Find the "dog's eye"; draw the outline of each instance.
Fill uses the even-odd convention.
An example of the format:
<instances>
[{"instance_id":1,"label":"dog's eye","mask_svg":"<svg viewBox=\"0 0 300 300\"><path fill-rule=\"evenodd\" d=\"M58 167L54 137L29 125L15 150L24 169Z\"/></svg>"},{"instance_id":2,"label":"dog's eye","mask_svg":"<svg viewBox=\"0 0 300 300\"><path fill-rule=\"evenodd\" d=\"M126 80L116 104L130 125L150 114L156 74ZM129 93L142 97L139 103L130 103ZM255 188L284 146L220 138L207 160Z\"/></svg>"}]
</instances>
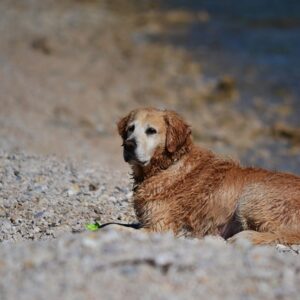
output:
<instances>
[{"instance_id":1,"label":"dog's eye","mask_svg":"<svg viewBox=\"0 0 300 300\"><path fill-rule=\"evenodd\" d=\"M135 125L131 125L130 127L129 125L127 132L131 132L130 133L134 131L135 127Z\"/></svg>"},{"instance_id":2,"label":"dog's eye","mask_svg":"<svg viewBox=\"0 0 300 300\"><path fill-rule=\"evenodd\" d=\"M149 127L148 129L147 127L146 134L148 135L152 135L157 133L157 130L151 127Z\"/></svg>"}]
</instances>

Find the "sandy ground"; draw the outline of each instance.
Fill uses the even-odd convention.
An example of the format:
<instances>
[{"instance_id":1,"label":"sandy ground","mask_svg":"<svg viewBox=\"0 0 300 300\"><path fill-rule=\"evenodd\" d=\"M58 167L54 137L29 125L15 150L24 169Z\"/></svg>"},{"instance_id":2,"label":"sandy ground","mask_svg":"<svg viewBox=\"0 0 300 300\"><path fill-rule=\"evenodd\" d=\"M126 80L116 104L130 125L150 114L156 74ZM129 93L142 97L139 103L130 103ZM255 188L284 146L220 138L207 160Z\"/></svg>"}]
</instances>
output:
<instances>
[{"instance_id":1,"label":"sandy ground","mask_svg":"<svg viewBox=\"0 0 300 300\"><path fill-rule=\"evenodd\" d=\"M147 11L136 13L134 4L123 7L122 2L88 1L19 1L7 0L0 3L0 242L0 299L121 299L176 299L205 297L211 299L297 299L300 283L298 247L252 247L245 242L233 247L218 239L209 238L203 241L191 240L177 240L168 235L145 235L140 232L124 232L114 228L93 234L86 232L85 224L96 221L102 223L112 221L132 223L135 219L131 205L131 185L126 164L122 160L120 142L115 125L117 120L134 107L149 105L174 109L182 113L192 123L195 141L222 153L236 158L242 157L255 147L256 151L247 161L261 159L272 167L272 155L262 144L273 139L271 132L252 112L241 114L232 105L239 93L229 78L207 82L201 71L201 66L184 51L165 44L152 42L151 36L158 33L162 34L171 27L183 28L192 16L182 12L171 12L162 20L161 15ZM193 17L199 22L206 22L208 16L204 13Z\"/></svg>"},{"instance_id":2,"label":"sandy ground","mask_svg":"<svg viewBox=\"0 0 300 300\"><path fill-rule=\"evenodd\" d=\"M236 111L228 100L236 94L234 87L226 78L221 82L206 82L201 72L201 66L182 50L163 44L151 43L150 35L158 19L146 14L132 14L129 7L126 15L111 11L104 2L90 1L64 1L60 4L49 1L34 1L28 2L1 1L1 41L0 45L1 89L1 124L0 131L2 148L8 150L25 150L40 154L55 154L63 157L87 160L102 164L122 166L119 147L120 142L115 129L115 122L132 108L149 105L164 108L176 109L186 117L194 128L194 136L196 140L223 153L237 157L266 138L267 131L253 113L242 115ZM155 30L167 30L159 22ZM172 16L180 20L183 16Z\"/></svg>"}]
</instances>

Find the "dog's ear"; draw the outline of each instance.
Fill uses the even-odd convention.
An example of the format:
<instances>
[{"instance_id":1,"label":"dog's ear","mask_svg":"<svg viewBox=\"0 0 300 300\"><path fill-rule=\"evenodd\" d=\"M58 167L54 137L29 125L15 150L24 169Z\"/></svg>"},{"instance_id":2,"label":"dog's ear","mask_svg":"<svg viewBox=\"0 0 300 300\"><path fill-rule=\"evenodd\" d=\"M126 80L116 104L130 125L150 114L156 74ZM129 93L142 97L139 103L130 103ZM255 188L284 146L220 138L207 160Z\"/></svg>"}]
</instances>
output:
<instances>
[{"instance_id":1,"label":"dog's ear","mask_svg":"<svg viewBox=\"0 0 300 300\"><path fill-rule=\"evenodd\" d=\"M131 118L132 114L132 113L131 111L128 115L120 119L118 123L117 124L118 132L120 136L124 139L126 138L126 128L128 123Z\"/></svg>"},{"instance_id":2,"label":"dog's ear","mask_svg":"<svg viewBox=\"0 0 300 300\"><path fill-rule=\"evenodd\" d=\"M166 111L164 116L167 127L166 140L166 148L168 152L173 153L177 150L182 147L191 133L191 130L189 125L185 123L185 122L176 112L172 111Z\"/></svg>"}]
</instances>

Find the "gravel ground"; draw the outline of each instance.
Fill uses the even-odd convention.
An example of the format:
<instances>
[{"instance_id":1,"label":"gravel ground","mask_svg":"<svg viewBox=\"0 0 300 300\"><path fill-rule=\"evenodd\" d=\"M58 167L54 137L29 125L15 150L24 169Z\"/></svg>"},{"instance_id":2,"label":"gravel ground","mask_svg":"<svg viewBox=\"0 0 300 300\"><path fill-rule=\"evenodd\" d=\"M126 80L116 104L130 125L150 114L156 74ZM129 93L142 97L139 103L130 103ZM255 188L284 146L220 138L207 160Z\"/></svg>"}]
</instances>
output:
<instances>
[{"instance_id":1,"label":"gravel ground","mask_svg":"<svg viewBox=\"0 0 300 300\"><path fill-rule=\"evenodd\" d=\"M111 173L103 169L93 169L87 163L77 166L73 163L60 161L54 157L44 157L21 154L9 154L1 153L0 158L1 173L0 178L0 238L2 242L0 246L0 299L120 299L192 299L204 297L210 299L297 299L300 291L300 262L298 254L300 247L253 247L245 241L240 241L236 246L227 245L222 239L211 237L201 240L175 239L170 235L148 234L135 230L112 225L94 233L85 231L85 224L96 221L102 223L111 221L128 222L135 222L130 203L130 194L129 178L118 172Z\"/></svg>"},{"instance_id":2,"label":"gravel ground","mask_svg":"<svg viewBox=\"0 0 300 300\"><path fill-rule=\"evenodd\" d=\"M139 232L120 232L116 230L104 229L97 233L88 233L66 236L53 241L31 242L24 242L16 244L3 244L0 249L0 273L1 277L0 294L2 300L11 299L67 299L202 299L299 299L300 273L300 259L292 254L285 254L277 253L272 247L251 247L246 243L242 243L234 247L226 245L221 239L208 238L203 241L195 240L177 240L168 235L149 235Z\"/></svg>"},{"instance_id":3,"label":"gravel ground","mask_svg":"<svg viewBox=\"0 0 300 300\"><path fill-rule=\"evenodd\" d=\"M151 43L151 35L164 32L169 27L183 29L192 15L178 11L170 12L165 19L159 13L135 12L136 3L120 1L66 0L62 1L44 0L17 1L3 0L0 4L0 221L0 300L35 299L200 299L299 299L300 281L299 247L252 247L245 241L235 246L227 245L223 240L209 237L204 240L191 240L175 239L169 235L147 235L143 232L114 226L92 233L86 231L85 225L91 222L112 222L130 223L135 221L131 203L131 186L126 165L122 161L119 139L114 122L131 108L147 105L176 109L186 117L193 127L195 140L221 153L235 157L241 157L253 149L246 162L259 161L266 166L276 167L276 157L261 145L273 138L255 114L240 114L218 88L218 80L205 81L201 72L201 66L182 50L163 44ZM238 95L234 84L229 89L229 94ZM291 153L290 161L297 165ZM290 150L298 153L298 146Z\"/></svg>"},{"instance_id":4,"label":"gravel ground","mask_svg":"<svg viewBox=\"0 0 300 300\"><path fill-rule=\"evenodd\" d=\"M52 238L67 232L79 232L85 230L85 224L95 221L102 223L111 221L124 222L130 222L134 220L133 213L129 201L131 194L129 183L129 178L116 172L112 174L106 170L92 168L83 164L78 167L71 163L64 163L53 157L41 157L22 154L0 154L0 240L17 241L25 239L41 239Z\"/></svg>"}]
</instances>

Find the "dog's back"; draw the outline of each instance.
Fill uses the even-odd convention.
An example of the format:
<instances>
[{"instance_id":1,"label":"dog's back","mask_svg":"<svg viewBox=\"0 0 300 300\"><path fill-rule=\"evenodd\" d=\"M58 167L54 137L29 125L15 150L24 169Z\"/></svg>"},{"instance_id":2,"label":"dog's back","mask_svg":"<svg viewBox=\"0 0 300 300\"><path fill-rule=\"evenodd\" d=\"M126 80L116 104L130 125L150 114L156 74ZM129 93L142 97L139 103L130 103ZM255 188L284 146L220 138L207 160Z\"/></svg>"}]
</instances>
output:
<instances>
[{"instance_id":1,"label":"dog's back","mask_svg":"<svg viewBox=\"0 0 300 300\"><path fill-rule=\"evenodd\" d=\"M251 235L249 231L273 233L268 235L262 234L259 238L255 232L256 238L254 242L261 243L281 242L288 243L300 242L300 178L294 175L272 172L261 169L240 167L237 163L227 160L223 160L202 149L195 147L182 162L145 181L135 193L135 207L141 222L151 229L157 231L172 230L177 234L183 234L199 237L209 234L218 234L227 239L238 232L247 230L246 234ZM291 232L292 237L288 237L287 232ZM157 192L152 191L151 187L155 187Z\"/></svg>"}]
</instances>

